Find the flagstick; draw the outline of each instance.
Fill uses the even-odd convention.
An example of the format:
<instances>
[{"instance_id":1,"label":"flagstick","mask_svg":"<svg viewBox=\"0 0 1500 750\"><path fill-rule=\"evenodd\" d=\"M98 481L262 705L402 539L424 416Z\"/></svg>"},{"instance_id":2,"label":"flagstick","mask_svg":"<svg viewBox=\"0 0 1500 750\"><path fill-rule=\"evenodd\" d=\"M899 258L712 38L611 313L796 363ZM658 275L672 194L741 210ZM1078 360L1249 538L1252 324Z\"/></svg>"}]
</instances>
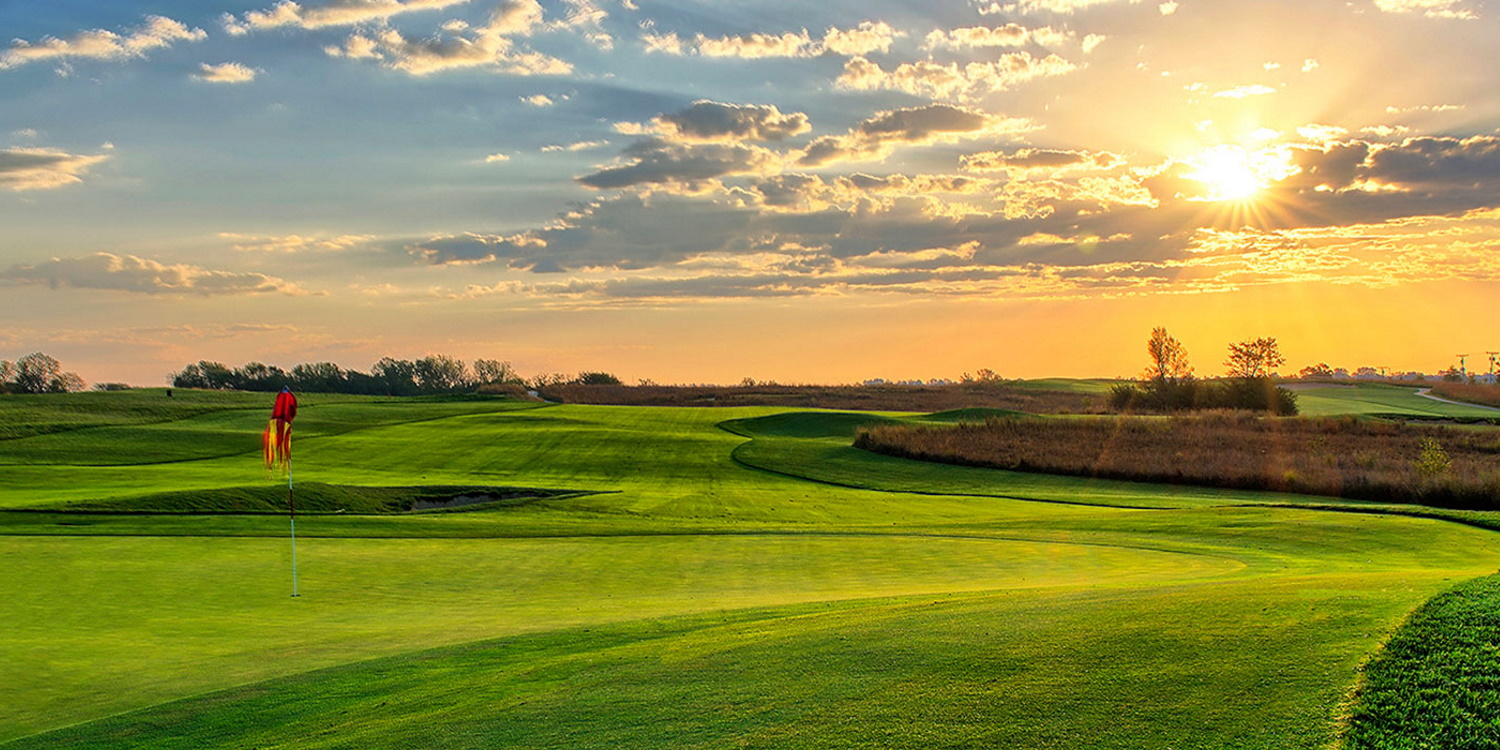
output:
<instances>
[{"instance_id":1,"label":"flagstick","mask_svg":"<svg viewBox=\"0 0 1500 750\"><path fill-rule=\"evenodd\" d=\"M293 592L291 597L299 597L297 575L295 525L295 513L292 470L290 459L287 460L288 481L289 517L291 533L291 552Z\"/></svg>"}]
</instances>

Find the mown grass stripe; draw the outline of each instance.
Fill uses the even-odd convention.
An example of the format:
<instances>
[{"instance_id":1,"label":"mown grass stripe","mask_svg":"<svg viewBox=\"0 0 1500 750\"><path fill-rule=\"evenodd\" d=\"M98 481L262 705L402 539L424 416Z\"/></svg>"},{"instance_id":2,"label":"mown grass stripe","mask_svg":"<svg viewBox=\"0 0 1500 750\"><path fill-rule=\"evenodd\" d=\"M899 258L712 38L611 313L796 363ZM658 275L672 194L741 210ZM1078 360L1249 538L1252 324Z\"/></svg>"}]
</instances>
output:
<instances>
[{"instance_id":1,"label":"mown grass stripe","mask_svg":"<svg viewBox=\"0 0 1500 750\"><path fill-rule=\"evenodd\" d=\"M1500 747L1500 573L1467 581L1425 603L1402 625L1366 669L1366 683L1355 700L1343 746L1347 750L1414 750L1420 748L1451 750L1492 750Z\"/></svg>"}]
</instances>

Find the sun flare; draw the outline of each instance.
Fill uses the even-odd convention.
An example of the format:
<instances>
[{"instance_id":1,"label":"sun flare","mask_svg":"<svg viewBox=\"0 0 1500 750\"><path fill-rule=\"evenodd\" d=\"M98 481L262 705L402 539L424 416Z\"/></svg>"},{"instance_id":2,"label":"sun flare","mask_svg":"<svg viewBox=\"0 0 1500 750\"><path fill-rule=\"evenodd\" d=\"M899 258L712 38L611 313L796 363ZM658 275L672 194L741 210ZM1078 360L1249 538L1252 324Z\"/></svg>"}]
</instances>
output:
<instances>
[{"instance_id":1,"label":"sun flare","mask_svg":"<svg viewBox=\"0 0 1500 750\"><path fill-rule=\"evenodd\" d=\"M1206 148L1183 160L1192 169L1183 175L1204 185L1204 193L1195 199L1207 201L1248 201L1273 184L1290 176L1299 170L1291 163L1289 153L1283 149L1268 148L1252 151L1237 145L1219 145Z\"/></svg>"}]
</instances>

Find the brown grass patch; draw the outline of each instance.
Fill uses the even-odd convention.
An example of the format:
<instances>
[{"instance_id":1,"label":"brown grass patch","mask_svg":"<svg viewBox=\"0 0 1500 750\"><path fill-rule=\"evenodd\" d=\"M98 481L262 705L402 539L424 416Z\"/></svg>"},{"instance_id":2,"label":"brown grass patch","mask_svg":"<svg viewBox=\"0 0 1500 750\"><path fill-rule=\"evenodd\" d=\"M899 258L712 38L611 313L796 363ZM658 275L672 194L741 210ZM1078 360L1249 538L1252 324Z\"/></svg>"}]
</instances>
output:
<instances>
[{"instance_id":1,"label":"brown grass patch","mask_svg":"<svg viewBox=\"0 0 1500 750\"><path fill-rule=\"evenodd\" d=\"M1173 418L1005 419L954 426L887 425L861 429L855 447L881 453L923 460L1015 470L1244 489L1268 490L1470 509L1500 509L1500 430L1361 421L1351 418L1273 419L1235 413Z\"/></svg>"},{"instance_id":2,"label":"brown grass patch","mask_svg":"<svg viewBox=\"0 0 1500 750\"><path fill-rule=\"evenodd\" d=\"M1432 389L1433 394L1443 398L1495 407L1500 407L1500 385L1452 383L1444 383L1435 384Z\"/></svg>"}]
</instances>

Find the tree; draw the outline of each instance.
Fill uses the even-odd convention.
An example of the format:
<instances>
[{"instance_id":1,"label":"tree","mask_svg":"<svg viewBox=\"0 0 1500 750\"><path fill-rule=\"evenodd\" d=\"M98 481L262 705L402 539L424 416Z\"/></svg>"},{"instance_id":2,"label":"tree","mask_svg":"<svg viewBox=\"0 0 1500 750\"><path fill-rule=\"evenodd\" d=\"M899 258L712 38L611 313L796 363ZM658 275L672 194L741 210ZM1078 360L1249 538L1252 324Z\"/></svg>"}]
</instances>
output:
<instances>
[{"instance_id":1,"label":"tree","mask_svg":"<svg viewBox=\"0 0 1500 750\"><path fill-rule=\"evenodd\" d=\"M396 396L410 395L417 392L417 386L415 380L415 366L413 362L406 360L399 360L388 357L383 357L372 366L371 374L373 378L379 382L387 395Z\"/></svg>"},{"instance_id":2,"label":"tree","mask_svg":"<svg viewBox=\"0 0 1500 750\"><path fill-rule=\"evenodd\" d=\"M466 365L459 359L446 355L429 355L414 362L414 372L418 385L423 392L434 393L457 391L472 386L472 381Z\"/></svg>"},{"instance_id":3,"label":"tree","mask_svg":"<svg viewBox=\"0 0 1500 750\"><path fill-rule=\"evenodd\" d=\"M329 393L341 391L346 378L342 369L332 362L320 362L318 363L305 363L294 366L290 374L293 385L299 390L304 391Z\"/></svg>"},{"instance_id":4,"label":"tree","mask_svg":"<svg viewBox=\"0 0 1500 750\"><path fill-rule=\"evenodd\" d=\"M477 384L510 384L523 382L509 362L485 359L476 359L473 363L472 370Z\"/></svg>"},{"instance_id":5,"label":"tree","mask_svg":"<svg viewBox=\"0 0 1500 750\"><path fill-rule=\"evenodd\" d=\"M1179 341L1168 334L1167 329L1162 326L1153 329L1147 344L1147 349L1151 362L1144 374L1143 380L1164 385L1176 385L1191 378L1193 370L1189 363L1185 349Z\"/></svg>"},{"instance_id":6,"label":"tree","mask_svg":"<svg viewBox=\"0 0 1500 750\"><path fill-rule=\"evenodd\" d=\"M1270 379L1273 375L1276 368L1286 362L1279 352L1278 344L1274 338L1264 337L1229 345L1230 356L1225 363L1228 368L1228 376L1251 380Z\"/></svg>"},{"instance_id":7,"label":"tree","mask_svg":"<svg viewBox=\"0 0 1500 750\"><path fill-rule=\"evenodd\" d=\"M1297 377L1300 379L1325 379L1335 377L1335 372L1327 363L1320 363L1304 367L1299 371Z\"/></svg>"},{"instance_id":8,"label":"tree","mask_svg":"<svg viewBox=\"0 0 1500 750\"><path fill-rule=\"evenodd\" d=\"M621 385L622 381L617 377L610 373L599 371L581 372L572 382L577 385Z\"/></svg>"},{"instance_id":9,"label":"tree","mask_svg":"<svg viewBox=\"0 0 1500 750\"><path fill-rule=\"evenodd\" d=\"M59 361L41 352L36 352L22 357L8 367L9 372L10 388L19 393L55 393L82 390L86 384L77 374L62 371Z\"/></svg>"}]
</instances>

